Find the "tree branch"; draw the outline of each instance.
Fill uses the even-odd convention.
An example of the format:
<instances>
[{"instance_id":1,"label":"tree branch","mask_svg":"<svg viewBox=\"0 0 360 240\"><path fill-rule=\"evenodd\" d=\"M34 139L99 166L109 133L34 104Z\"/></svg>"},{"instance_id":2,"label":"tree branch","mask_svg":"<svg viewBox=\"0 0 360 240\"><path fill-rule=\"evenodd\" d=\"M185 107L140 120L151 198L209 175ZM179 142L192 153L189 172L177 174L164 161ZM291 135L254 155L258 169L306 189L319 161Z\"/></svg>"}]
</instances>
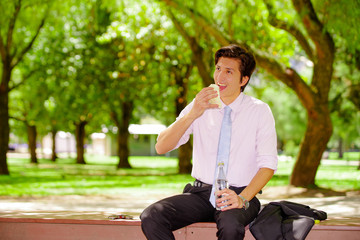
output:
<instances>
[{"instance_id":1,"label":"tree branch","mask_svg":"<svg viewBox=\"0 0 360 240\"><path fill-rule=\"evenodd\" d=\"M9 116L9 119L13 119L21 122L26 122L26 118L20 118L12 116Z\"/></svg>"},{"instance_id":2,"label":"tree branch","mask_svg":"<svg viewBox=\"0 0 360 240\"><path fill-rule=\"evenodd\" d=\"M325 31L323 25L318 18L312 4L310 0L292 0L294 8L295 8L301 18L307 32L309 36L313 41L316 47L318 57L321 59L331 56L333 56L334 52L334 43L329 33Z\"/></svg>"},{"instance_id":3,"label":"tree branch","mask_svg":"<svg viewBox=\"0 0 360 240\"><path fill-rule=\"evenodd\" d=\"M313 49L306 38L301 31L292 24L290 24L277 18L272 5L267 1L269 0L264 0L264 2L269 12L268 21L273 27L278 28L284 30L292 35L299 43L311 61L314 61L314 51Z\"/></svg>"},{"instance_id":4,"label":"tree branch","mask_svg":"<svg viewBox=\"0 0 360 240\"><path fill-rule=\"evenodd\" d=\"M358 110L359 112L360 110L360 83L351 83L349 87L349 93L347 97L355 106Z\"/></svg>"},{"instance_id":5,"label":"tree branch","mask_svg":"<svg viewBox=\"0 0 360 240\"><path fill-rule=\"evenodd\" d=\"M304 81L294 68L287 67L279 62L275 59L265 54L258 51L255 55L257 63L261 67L278 79L290 88L294 90L297 95L303 106L308 106L312 107L316 105L314 95L314 93L308 85Z\"/></svg>"},{"instance_id":6,"label":"tree branch","mask_svg":"<svg viewBox=\"0 0 360 240\"><path fill-rule=\"evenodd\" d=\"M205 17L204 17L194 9L190 9L175 0L163 0L167 5L183 11L188 15L201 27L209 34L213 36L221 45L228 45L232 42L251 50L255 57L259 66L263 68L295 91L304 106L315 106L314 97L314 92L305 82L295 70L287 67L279 63L276 59L257 49L249 46L243 42L228 38L225 33L220 32L217 27L215 27L208 22Z\"/></svg>"},{"instance_id":7,"label":"tree branch","mask_svg":"<svg viewBox=\"0 0 360 240\"><path fill-rule=\"evenodd\" d=\"M184 38L189 44L190 46L191 44L189 43L192 43L193 39L186 31L185 29L179 22L175 17L171 10L169 9L168 8L167 13L168 15L172 21L175 27Z\"/></svg>"},{"instance_id":8,"label":"tree branch","mask_svg":"<svg viewBox=\"0 0 360 240\"><path fill-rule=\"evenodd\" d=\"M0 35L0 51L1 57L3 64L5 61L6 55L6 51L3 41L1 34ZM0 25L0 29L1 31L1 27Z\"/></svg>"},{"instance_id":9,"label":"tree branch","mask_svg":"<svg viewBox=\"0 0 360 240\"><path fill-rule=\"evenodd\" d=\"M197 66L200 75L203 81L204 86L206 86L210 85L213 81L212 77L209 73L210 71L209 67L205 62L203 58L203 48L200 46L195 37L190 36L185 29L179 22L170 10L167 11L167 12L175 27L188 43L193 53L193 58Z\"/></svg>"},{"instance_id":10,"label":"tree branch","mask_svg":"<svg viewBox=\"0 0 360 240\"><path fill-rule=\"evenodd\" d=\"M44 25L45 24L46 14L43 19L42 19L40 24L35 34L29 43L20 53L17 59L14 59L12 64L11 67L13 68L21 61L24 56L31 48L36 39L39 34L41 29Z\"/></svg>"},{"instance_id":11,"label":"tree branch","mask_svg":"<svg viewBox=\"0 0 360 240\"><path fill-rule=\"evenodd\" d=\"M233 15L237 10L239 5L239 1L237 0L233 0L234 7L233 8L229 8L227 19L227 21L229 36L231 38L233 38L234 34L234 30L232 26L233 20Z\"/></svg>"},{"instance_id":12,"label":"tree branch","mask_svg":"<svg viewBox=\"0 0 360 240\"><path fill-rule=\"evenodd\" d=\"M307 32L309 36L315 44L316 52L316 61L314 61L314 71L312 81L312 86L315 90L317 94L320 98L322 102L328 101L328 96L330 88L330 83L332 78L334 57L335 53L335 47L334 42L328 31L325 31L323 25L318 18L312 4L310 0L293 0L293 5L296 10L301 18Z\"/></svg>"},{"instance_id":13,"label":"tree branch","mask_svg":"<svg viewBox=\"0 0 360 240\"><path fill-rule=\"evenodd\" d=\"M12 44L13 32L15 25L16 20L21 8L21 0L18 0L15 4L15 11L11 18L10 18L8 31L7 34L6 49L8 49L8 53L10 53L11 46Z\"/></svg>"},{"instance_id":14,"label":"tree branch","mask_svg":"<svg viewBox=\"0 0 360 240\"><path fill-rule=\"evenodd\" d=\"M191 9L187 7L175 0L160 0L166 3L169 7L173 7L175 9L180 9L193 18L202 28L204 30L209 33L222 45L227 45L231 42L230 41L228 36L223 36L224 34L219 32L216 27L212 26L212 24L203 16L194 9Z\"/></svg>"},{"instance_id":15,"label":"tree branch","mask_svg":"<svg viewBox=\"0 0 360 240\"><path fill-rule=\"evenodd\" d=\"M9 92L22 85L26 82L27 79L31 77L31 75L32 75L40 69L34 69L31 71L23 78L22 79L19 83L12 85L14 86L9 87L8 93Z\"/></svg>"}]
</instances>

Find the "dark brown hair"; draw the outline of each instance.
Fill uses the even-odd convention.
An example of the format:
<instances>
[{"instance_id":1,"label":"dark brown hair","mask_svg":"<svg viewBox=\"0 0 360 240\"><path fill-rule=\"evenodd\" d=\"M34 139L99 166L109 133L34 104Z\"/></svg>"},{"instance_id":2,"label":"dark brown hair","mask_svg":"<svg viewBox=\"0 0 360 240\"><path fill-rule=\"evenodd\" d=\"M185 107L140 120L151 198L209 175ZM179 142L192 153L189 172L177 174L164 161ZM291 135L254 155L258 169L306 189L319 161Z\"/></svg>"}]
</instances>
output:
<instances>
[{"instance_id":1,"label":"dark brown hair","mask_svg":"<svg viewBox=\"0 0 360 240\"><path fill-rule=\"evenodd\" d=\"M219 49L215 54L215 65L216 65L221 57L238 59L239 63L239 68L241 76L240 82L241 80L242 82L242 77L247 76L249 79L247 83L243 86L241 88L242 93L249 82L252 74L256 66L255 58L254 57L252 53L251 53L247 50L246 49L234 44L228 46L227 46L226 46Z\"/></svg>"}]
</instances>

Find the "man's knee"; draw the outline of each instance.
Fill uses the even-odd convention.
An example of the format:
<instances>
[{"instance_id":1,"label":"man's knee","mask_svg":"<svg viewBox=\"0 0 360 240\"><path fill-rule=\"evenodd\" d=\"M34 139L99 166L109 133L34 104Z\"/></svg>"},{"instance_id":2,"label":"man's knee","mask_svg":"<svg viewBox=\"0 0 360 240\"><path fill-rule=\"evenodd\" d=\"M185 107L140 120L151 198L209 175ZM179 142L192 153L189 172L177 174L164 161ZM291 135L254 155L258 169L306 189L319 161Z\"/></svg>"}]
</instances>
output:
<instances>
[{"instance_id":1,"label":"man's knee","mask_svg":"<svg viewBox=\"0 0 360 240\"><path fill-rule=\"evenodd\" d=\"M223 219L223 221L220 221L218 224L218 230L217 235L219 239L243 239L245 235L245 227L242 223L238 221L233 219L234 220L227 219Z\"/></svg>"},{"instance_id":2,"label":"man's knee","mask_svg":"<svg viewBox=\"0 0 360 240\"><path fill-rule=\"evenodd\" d=\"M231 210L219 213L219 214L216 221L218 230L217 235L219 239L243 239L245 235L245 227L247 223L250 219L247 219L250 217L241 209L235 209Z\"/></svg>"},{"instance_id":3,"label":"man's knee","mask_svg":"<svg viewBox=\"0 0 360 240\"><path fill-rule=\"evenodd\" d=\"M165 210L164 206L160 203L154 203L145 209L140 216L142 228L147 228L147 227L151 228L158 224L164 224L166 221L165 215Z\"/></svg>"},{"instance_id":4,"label":"man's knee","mask_svg":"<svg viewBox=\"0 0 360 240\"><path fill-rule=\"evenodd\" d=\"M148 239L174 239L174 235L172 233L170 220L169 215L169 210L163 204L158 202L158 203L153 204L146 208L140 216L141 222L141 227L144 234Z\"/></svg>"},{"instance_id":5,"label":"man's knee","mask_svg":"<svg viewBox=\"0 0 360 240\"><path fill-rule=\"evenodd\" d=\"M159 215L159 211L158 208L160 208L155 205L157 204L154 204L149 206L141 213L140 217L142 226L143 225L146 225L152 222L157 219L157 215Z\"/></svg>"}]
</instances>

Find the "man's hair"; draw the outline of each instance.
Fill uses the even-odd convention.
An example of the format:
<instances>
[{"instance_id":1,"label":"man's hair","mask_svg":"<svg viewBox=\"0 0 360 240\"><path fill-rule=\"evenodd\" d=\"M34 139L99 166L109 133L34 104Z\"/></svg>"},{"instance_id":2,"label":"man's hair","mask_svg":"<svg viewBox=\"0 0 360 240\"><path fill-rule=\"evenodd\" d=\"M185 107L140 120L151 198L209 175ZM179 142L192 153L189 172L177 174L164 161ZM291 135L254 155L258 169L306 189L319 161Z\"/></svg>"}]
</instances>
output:
<instances>
[{"instance_id":1,"label":"man's hair","mask_svg":"<svg viewBox=\"0 0 360 240\"><path fill-rule=\"evenodd\" d=\"M234 44L228 46L226 46L219 49L215 54L215 65L216 65L221 57L237 59L239 63L239 68L241 76L240 82L244 76L247 76L249 79L247 83L243 86L241 88L241 92L243 92L246 86L249 82L252 74L256 66L255 58L254 57L252 53L251 53L246 49Z\"/></svg>"}]
</instances>

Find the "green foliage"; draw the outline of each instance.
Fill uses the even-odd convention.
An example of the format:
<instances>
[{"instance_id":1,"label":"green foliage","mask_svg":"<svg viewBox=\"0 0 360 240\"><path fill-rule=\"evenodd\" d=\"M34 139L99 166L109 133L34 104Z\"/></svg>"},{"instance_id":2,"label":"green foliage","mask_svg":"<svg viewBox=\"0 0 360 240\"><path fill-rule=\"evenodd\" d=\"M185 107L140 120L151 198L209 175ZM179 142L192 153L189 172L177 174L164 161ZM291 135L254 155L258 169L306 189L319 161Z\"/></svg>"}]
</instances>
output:
<instances>
[{"instance_id":1,"label":"green foliage","mask_svg":"<svg viewBox=\"0 0 360 240\"><path fill-rule=\"evenodd\" d=\"M275 119L278 142L278 149L284 154L294 157L296 157L298 153L300 144L306 128L306 115L303 107L299 102L294 94L285 86L279 82L273 81L268 82L264 79L268 76L264 76L260 73L255 75L251 81L255 83L249 83L250 86L247 87L246 92L256 96L266 103L268 103L273 113Z\"/></svg>"},{"instance_id":2,"label":"green foliage","mask_svg":"<svg viewBox=\"0 0 360 240\"><path fill-rule=\"evenodd\" d=\"M114 123L110 122L109 112L114 109L121 117L121 104L125 101L134 101L135 107L132 123L140 122L142 118L150 116L168 125L174 120L175 106L174 102L179 93L179 89L174 80L174 69L183 69L186 64L194 64L192 53L187 43L179 33L168 16L169 7L158 1L143 1L93 0L87 1L65 0L22 0L22 10L16 23L12 53L19 53L31 40L43 17L46 16L45 24L31 49L14 69L10 87L16 87L10 94L10 116L35 123L43 136L53 128L72 132L74 121L85 120L89 121L87 132L101 131L104 126L113 129ZM295 13L290 1L264 0L233 1L229 0L199 0L182 3L193 8L234 39L241 39L252 47L266 51L274 56L286 65L293 66L297 63L308 64L304 51L291 35L270 25L268 18L272 16L297 26L304 35L305 33L300 20ZM313 0L312 2L322 22L334 38L337 51L334 78L330 94L330 104L334 126L334 136L328 147L334 147L340 136L346 141L347 147L359 148L359 112L349 98L349 90L351 85L359 84L360 73L357 61L359 54L359 4L357 0ZM249 93L269 103L275 116L279 140L285 153L295 156L305 128L306 122L304 110L294 94L281 84L274 82L272 77L258 69L253 77L261 80L259 86L253 78L248 89ZM212 65L214 51L220 46L216 41L185 14L179 11L172 11L176 18L205 51L202 57ZM6 27L13 16L17 1L5 0L0 2L0 34L4 40L7 36ZM188 101L204 86L195 67L188 81L189 86ZM22 124L11 118L12 132L19 136L25 136ZM300 69L299 73L308 85L312 76L312 66Z\"/></svg>"},{"instance_id":3,"label":"green foliage","mask_svg":"<svg viewBox=\"0 0 360 240\"><path fill-rule=\"evenodd\" d=\"M360 18L360 2L357 0L314 0L313 3L321 19L325 24L326 29L334 36L336 41L337 41L338 47L345 46L352 53L360 50L360 31L358 25Z\"/></svg>"}]
</instances>

